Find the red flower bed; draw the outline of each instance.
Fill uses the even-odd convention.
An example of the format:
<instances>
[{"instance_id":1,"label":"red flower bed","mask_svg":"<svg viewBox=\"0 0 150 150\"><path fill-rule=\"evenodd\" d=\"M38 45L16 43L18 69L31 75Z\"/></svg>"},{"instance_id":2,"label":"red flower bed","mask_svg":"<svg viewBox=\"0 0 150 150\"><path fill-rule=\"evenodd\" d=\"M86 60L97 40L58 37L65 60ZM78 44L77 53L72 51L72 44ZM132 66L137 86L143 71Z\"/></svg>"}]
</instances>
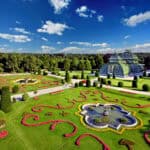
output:
<instances>
[{"instance_id":1,"label":"red flower bed","mask_svg":"<svg viewBox=\"0 0 150 150\"><path fill-rule=\"evenodd\" d=\"M120 103L123 105L127 107L134 108L146 108L150 107L150 104L140 105L142 104L137 104L133 106L128 105L126 100L124 100Z\"/></svg>"},{"instance_id":2,"label":"red flower bed","mask_svg":"<svg viewBox=\"0 0 150 150\"><path fill-rule=\"evenodd\" d=\"M40 99L36 96L32 99L36 100Z\"/></svg>"},{"instance_id":3,"label":"red flower bed","mask_svg":"<svg viewBox=\"0 0 150 150\"><path fill-rule=\"evenodd\" d=\"M0 139L4 138L8 135L8 131L6 130L2 130L0 133Z\"/></svg>"},{"instance_id":4,"label":"red flower bed","mask_svg":"<svg viewBox=\"0 0 150 150\"><path fill-rule=\"evenodd\" d=\"M85 82L86 84L86 80L85 80L80 81L84 84Z\"/></svg>"},{"instance_id":5,"label":"red flower bed","mask_svg":"<svg viewBox=\"0 0 150 150\"><path fill-rule=\"evenodd\" d=\"M52 123L51 128L50 126L50 130L52 130L52 132L55 128L57 124L62 123L67 123L73 127L73 131L70 133L64 134L65 137L70 137L75 135L77 131L78 130L76 125L70 121L62 120L50 120L43 122L39 122L35 124L33 123L29 123L25 122L28 120L26 119L33 118L33 120L38 121L40 119L38 115L34 114L28 114L23 117L21 122L24 126L28 126L32 127L39 126L47 124Z\"/></svg>"},{"instance_id":6,"label":"red flower bed","mask_svg":"<svg viewBox=\"0 0 150 150\"><path fill-rule=\"evenodd\" d=\"M144 134L144 138L147 143L150 144L150 129L148 132L147 130Z\"/></svg>"},{"instance_id":7,"label":"red flower bed","mask_svg":"<svg viewBox=\"0 0 150 150\"><path fill-rule=\"evenodd\" d=\"M44 107L55 109L69 109L74 107L75 105L75 101L68 101L68 103L73 103L71 105L67 106L63 106L60 104L55 105L57 106L46 105L42 105L41 103L41 105L37 105L32 107L32 111L37 112L41 112L42 111Z\"/></svg>"},{"instance_id":8,"label":"red flower bed","mask_svg":"<svg viewBox=\"0 0 150 150\"><path fill-rule=\"evenodd\" d=\"M53 95L54 94L60 93L65 91L64 90L60 90L58 91L53 92L49 93Z\"/></svg>"},{"instance_id":9,"label":"red flower bed","mask_svg":"<svg viewBox=\"0 0 150 150\"><path fill-rule=\"evenodd\" d=\"M105 150L109 150L111 149L107 146L109 145L107 145L98 137L92 134L88 133L83 133L85 134L80 135L76 140L75 144L78 146L80 146L80 140L88 136L89 136L95 139L101 144L103 145L103 149Z\"/></svg>"}]
</instances>

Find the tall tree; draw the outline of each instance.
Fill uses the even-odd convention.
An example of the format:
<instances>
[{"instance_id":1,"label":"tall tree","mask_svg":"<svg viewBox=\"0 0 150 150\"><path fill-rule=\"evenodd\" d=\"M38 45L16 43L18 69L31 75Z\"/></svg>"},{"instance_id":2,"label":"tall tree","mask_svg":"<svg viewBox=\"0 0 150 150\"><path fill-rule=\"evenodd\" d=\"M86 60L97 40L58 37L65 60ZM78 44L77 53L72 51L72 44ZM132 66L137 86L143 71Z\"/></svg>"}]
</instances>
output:
<instances>
[{"instance_id":1,"label":"tall tree","mask_svg":"<svg viewBox=\"0 0 150 150\"><path fill-rule=\"evenodd\" d=\"M2 87L1 92L1 97L0 106L1 110L5 112L6 113L10 111L11 111L11 100L10 91L8 86L4 86L6 87Z\"/></svg>"}]
</instances>

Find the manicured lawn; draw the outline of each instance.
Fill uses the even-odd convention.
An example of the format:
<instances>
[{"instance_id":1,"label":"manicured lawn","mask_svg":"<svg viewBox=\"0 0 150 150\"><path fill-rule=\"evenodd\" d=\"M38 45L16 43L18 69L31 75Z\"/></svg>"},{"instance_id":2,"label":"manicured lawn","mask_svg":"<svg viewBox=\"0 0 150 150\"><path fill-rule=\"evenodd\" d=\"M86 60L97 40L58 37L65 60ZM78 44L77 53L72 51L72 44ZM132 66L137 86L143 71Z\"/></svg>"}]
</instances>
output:
<instances>
[{"instance_id":1,"label":"manicured lawn","mask_svg":"<svg viewBox=\"0 0 150 150\"><path fill-rule=\"evenodd\" d=\"M143 132L149 129L150 125L150 119L148 114L143 114L138 112L139 110L143 110L150 114L150 107L141 109L135 108L125 107L122 103L121 105L122 100L126 100L128 105L135 106L137 103L142 105L150 103L150 98L145 96L137 95L122 93L115 91L106 89L92 88L74 88L63 91L64 92L51 95L49 94L40 96L38 100L31 99L25 102L18 102L13 105L13 111L7 114L0 113L0 118L5 118L7 122L6 128L10 134L5 138L0 140L0 146L2 150L9 150L7 149L16 150L50 150L74 150L103 149L101 145L94 139L90 137L83 138L79 147L75 145L75 141L81 134L85 133L89 133L95 135L100 138L103 142L109 146L111 150L125 150L126 147L118 144L118 141L123 138L133 141L136 144L132 147L136 150L149 150L149 145L145 141L143 137ZM76 113L79 109L78 107L84 104L89 103L103 103L101 104L110 103L113 99L118 99L117 104L122 106L125 109L129 111L135 111L137 117L143 121L143 126L138 129L126 130L121 134L116 133L112 131L96 131L88 128L81 123L80 118ZM54 120L59 119L63 120L70 121L77 126L78 130L75 135L67 138L65 138L62 134L71 133L73 129L69 124L65 123L59 123L53 131L50 130L50 126L52 123L34 127L29 126L29 127L22 125L21 122L24 112L39 115L40 119L36 121L30 118L25 122L29 124L33 123L36 124L39 122L44 122L50 120ZM44 107L41 112L34 112L30 109L34 106L39 104L43 104L56 107L60 109L57 109ZM70 106L73 104L68 102L68 100L76 100L76 101L71 108L62 109L60 108ZM105 100L102 98L100 93L96 93L96 91L105 93L103 95L110 97ZM81 91L85 96L86 94L86 99L81 95ZM51 115L49 116L45 114L49 112ZM66 115L63 116L63 110ZM81 102L82 99L85 102Z\"/></svg>"},{"instance_id":2,"label":"manicured lawn","mask_svg":"<svg viewBox=\"0 0 150 150\"><path fill-rule=\"evenodd\" d=\"M107 79L107 81L110 80L112 84L110 85L117 86L118 86L118 82L123 82L124 86L122 86L126 88L140 90L141 92L143 84L148 84L150 87L150 78L146 77L148 78L141 78L143 79L139 78L138 81L138 87L136 88L132 88L132 80L128 80L118 79L114 79L110 78L112 79Z\"/></svg>"},{"instance_id":3,"label":"manicured lawn","mask_svg":"<svg viewBox=\"0 0 150 150\"><path fill-rule=\"evenodd\" d=\"M17 85L15 84L19 85L19 92L17 93L20 93L28 91L35 91L35 90L47 88L56 86L61 85L60 79L53 78L53 77L38 75L14 75L10 76L4 76L6 77L0 76L0 89L3 86L10 86L11 88L15 85ZM34 84L17 84L15 81L19 79L26 79L24 78L36 79L38 82Z\"/></svg>"}]
</instances>

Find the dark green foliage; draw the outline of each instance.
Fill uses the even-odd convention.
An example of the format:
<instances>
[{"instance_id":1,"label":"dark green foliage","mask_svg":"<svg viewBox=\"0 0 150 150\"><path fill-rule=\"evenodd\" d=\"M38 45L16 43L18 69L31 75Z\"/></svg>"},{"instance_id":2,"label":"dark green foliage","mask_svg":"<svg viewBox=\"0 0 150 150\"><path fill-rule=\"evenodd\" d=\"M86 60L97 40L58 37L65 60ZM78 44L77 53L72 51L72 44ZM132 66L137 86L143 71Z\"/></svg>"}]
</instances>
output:
<instances>
[{"instance_id":1,"label":"dark green foliage","mask_svg":"<svg viewBox=\"0 0 150 150\"><path fill-rule=\"evenodd\" d=\"M110 79L110 74L107 74L107 79Z\"/></svg>"},{"instance_id":2,"label":"dark green foliage","mask_svg":"<svg viewBox=\"0 0 150 150\"><path fill-rule=\"evenodd\" d=\"M79 75L73 75L72 78L75 79L79 79Z\"/></svg>"},{"instance_id":3,"label":"dark green foliage","mask_svg":"<svg viewBox=\"0 0 150 150\"><path fill-rule=\"evenodd\" d=\"M95 75L95 77L99 77L99 72L100 71L96 70Z\"/></svg>"},{"instance_id":4,"label":"dark green foliage","mask_svg":"<svg viewBox=\"0 0 150 150\"><path fill-rule=\"evenodd\" d=\"M101 78L101 82L102 84L106 84L106 79L105 78Z\"/></svg>"},{"instance_id":5,"label":"dark green foliage","mask_svg":"<svg viewBox=\"0 0 150 150\"><path fill-rule=\"evenodd\" d=\"M99 83L101 80L101 78L99 76L98 79Z\"/></svg>"},{"instance_id":6,"label":"dark green foliage","mask_svg":"<svg viewBox=\"0 0 150 150\"><path fill-rule=\"evenodd\" d=\"M83 87L83 82L81 80L79 83L80 88L81 87Z\"/></svg>"},{"instance_id":7,"label":"dark green foliage","mask_svg":"<svg viewBox=\"0 0 150 150\"><path fill-rule=\"evenodd\" d=\"M138 80L138 77L136 76L134 76L134 80Z\"/></svg>"},{"instance_id":8,"label":"dark green foliage","mask_svg":"<svg viewBox=\"0 0 150 150\"><path fill-rule=\"evenodd\" d=\"M69 83L71 79L70 78L69 72L67 70L65 76L65 81Z\"/></svg>"},{"instance_id":9,"label":"dark green foliage","mask_svg":"<svg viewBox=\"0 0 150 150\"><path fill-rule=\"evenodd\" d=\"M0 105L0 109L6 113L11 111L11 98L10 91L8 86L4 86L6 87L2 87L1 92L1 98Z\"/></svg>"},{"instance_id":10,"label":"dark green foliage","mask_svg":"<svg viewBox=\"0 0 150 150\"><path fill-rule=\"evenodd\" d=\"M111 85L111 81L109 79L107 82L108 85Z\"/></svg>"},{"instance_id":11,"label":"dark green foliage","mask_svg":"<svg viewBox=\"0 0 150 150\"><path fill-rule=\"evenodd\" d=\"M137 80L133 80L132 82L132 86L133 88L137 88Z\"/></svg>"},{"instance_id":12,"label":"dark green foliage","mask_svg":"<svg viewBox=\"0 0 150 150\"><path fill-rule=\"evenodd\" d=\"M19 86L18 85L14 85L12 88L12 93L17 93L19 90Z\"/></svg>"},{"instance_id":13,"label":"dark green foliage","mask_svg":"<svg viewBox=\"0 0 150 150\"><path fill-rule=\"evenodd\" d=\"M104 87L103 86L102 82L101 84L100 82L100 88Z\"/></svg>"},{"instance_id":14,"label":"dark green foliage","mask_svg":"<svg viewBox=\"0 0 150 150\"><path fill-rule=\"evenodd\" d=\"M75 84L75 88L79 87L79 83L76 82Z\"/></svg>"},{"instance_id":15,"label":"dark green foliage","mask_svg":"<svg viewBox=\"0 0 150 150\"><path fill-rule=\"evenodd\" d=\"M118 82L118 87L123 87L123 82Z\"/></svg>"},{"instance_id":16,"label":"dark green foliage","mask_svg":"<svg viewBox=\"0 0 150 150\"><path fill-rule=\"evenodd\" d=\"M86 87L90 87L91 86L91 82L90 79L87 79L86 82Z\"/></svg>"},{"instance_id":17,"label":"dark green foliage","mask_svg":"<svg viewBox=\"0 0 150 150\"><path fill-rule=\"evenodd\" d=\"M29 95L26 93L25 92L22 96L22 101L27 101L29 99Z\"/></svg>"},{"instance_id":18,"label":"dark green foliage","mask_svg":"<svg viewBox=\"0 0 150 150\"><path fill-rule=\"evenodd\" d=\"M64 78L63 80L62 78L61 83L64 84L65 82Z\"/></svg>"},{"instance_id":19,"label":"dark green foliage","mask_svg":"<svg viewBox=\"0 0 150 150\"><path fill-rule=\"evenodd\" d=\"M144 84L142 87L142 90L145 91L149 91L150 89L150 88L148 84Z\"/></svg>"},{"instance_id":20,"label":"dark green foliage","mask_svg":"<svg viewBox=\"0 0 150 150\"><path fill-rule=\"evenodd\" d=\"M117 78L116 77L114 73L113 75L113 79Z\"/></svg>"},{"instance_id":21,"label":"dark green foliage","mask_svg":"<svg viewBox=\"0 0 150 150\"><path fill-rule=\"evenodd\" d=\"M93 87L97 87L98 86L98 82L96 81L94 82L93 83Z\"/></svg>"},{"instance_id":22,"label":"dark green foliage","mask_svg":"<svg viewBox=\"0 0 150 150\"><path fill-rule=\"evenodd\" d=\"M84 79L85 78L84 74L84 70L82 70L81 75L81 79Z\"/></svg>"},{"instance_id":23,"label":"dark green foliage","mask_svg":"<svg viewBox=\"0 0 150 150\"><path fill-rule=\"evenodd\" d=\"M146 71L144 71L143 74L144 77L146 77Z\"/></svg>"},{"instance_id":24,"label":"dark green foliage","mask_svg":"<svg viewBox=\"0 0 150 150\"><path fill-rule=\"evenodd\" d=\"M43 75L46 76L48 75L48 72L47 71L43 71Z\"/></svg>"}]
</instances>

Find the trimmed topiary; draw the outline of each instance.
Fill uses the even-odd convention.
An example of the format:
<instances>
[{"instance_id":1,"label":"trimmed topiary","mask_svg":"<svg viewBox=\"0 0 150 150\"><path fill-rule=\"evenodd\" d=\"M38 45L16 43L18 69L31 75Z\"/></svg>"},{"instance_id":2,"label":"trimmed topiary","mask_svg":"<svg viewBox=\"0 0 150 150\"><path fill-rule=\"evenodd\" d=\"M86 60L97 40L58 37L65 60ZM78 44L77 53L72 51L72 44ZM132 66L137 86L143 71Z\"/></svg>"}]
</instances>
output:
<instances>
[{"instance_id":1,"label":"trimmed topiary","mask_svg":"<svg viewBox=\"0 0 150 150\"><path fill-rule=\"evenodd\" d=\"M110 74L107 74L107 79L110 79Z\"/></svg>"},{"instance_id":2,"label":"trimmed topiary","mask_svg":"<svg viewBox=\"0 0 150 150\"><path fill-rule=\"evenodd\" d=\"M142 90L145 91L149 91L150 89L150 88L148 84L144 84L142 87Z\"/></svg>"},{"instance_id":3,"label":"trimmed topiary","mask_svg":"<svg viewBox=\"0 0 150 150\"><path fill-rule=\"evenodd\" d=\"M10 91L8 86L4 86L3 88L2 86L1 93L1 98L0 105L0 109L6 113L11 111L11 104L12 106L11 102L11 98Z\"/></svg>"},{"instance_id":4,"label":"trimmed topiary","mask_svg":"<svg viewBox=\"0 0 150 150\"><path fill-rule=\"evenodd\" d=\"M19 86L18 85L14 85L12 88L12 93L17 93L19 90Z\"/></svg>"},{"instance_id":5,"label":"trimmed topiary","mask_svg":"<svg viewBox=\"0 0 150 150\"><path fill-rule=\"evenodd\" d=\"M22 101L27 101L29 99L29 95L26 93L25 92L22 96Z\"/></svg>"},{"instance_id":6,"label":"trimmed topiary","mask_svg":"<svg viewBox=\"0 0 150 150\"><path fill-rule=\"evenodd\" d=\"M109 79L107 82L108 85L111 85L111 81Z\"/></svg>"},{"instance_id":7,"label":"trimmed topiary","mask_svg":"<svg viewBox=\"0 0 150 150\"><path fill-rule=\"evenodd\" d=\"M101 78L101 82L102 84L106 84L106 79L105 78Z\"/></svg>"},{"instance_id":8,"label":"trimmed topiary","mask_svg":"<svg viewBox=\"0 0 150 150\"><path fill-rule=\"evenodd\" d=\"M123 82L118 82L118 87L123 87Z\"/></svg>"},{"instance_id":9,"label":"trimmed topiary","mask_svg":"<svg viewBox=\"0 0 150 150\"><path fill-rule=\"evenodd\" d=\"M86 87L90 87L91 86L91 82L90 79L87 79L86 82Z\"/></svg>"},{"instance_id":10,"label":"trimmed topiary","mask_svg":"<svg viewBox=\"0 0 150 150\"><path fill-rule=\"evenodd\" d=\"M81 87L83 86L83 82L81 80L79 83L80 88Z\"/></svg>"},{"instance_id":11,"label":"trimmed topiary","mask_svg":"<svg viewBox=\"0 0 150 150\"><path fill-rule=\"evenodd\" d=\"M93 87L97 87L98 85L99 84L95 81L94 83L93 81Z\"/></svg>"},{"instance_id":12,"label":"trimmed topiary","mask_svg":"<svg viewBox=\"0 0 150 150\"><path fill-rule=\"evenodd\" d=\"M79 87L79 83L76 82L75 84L75 88Z\"/></svg>"},{"instance_id":13,"label":"trimmed topiary","mask_svg":"<svg viewBox=\"0 0 150 150\"><path fill-rule=\"evenodd\" d=\"M132 82L132 86L133 88L137 88L137 80L133 80Z\"/></svg>"},{"instance_id":14,"label":"trimmed topiary","mask_svg":"<svg viewBox=\"0 0 150 150\"><path fill-rule=\"evenodd\" d=\"M134 76L134 80L138 80L138 77L136 76Z\"/></svg>"}]
</instances>

